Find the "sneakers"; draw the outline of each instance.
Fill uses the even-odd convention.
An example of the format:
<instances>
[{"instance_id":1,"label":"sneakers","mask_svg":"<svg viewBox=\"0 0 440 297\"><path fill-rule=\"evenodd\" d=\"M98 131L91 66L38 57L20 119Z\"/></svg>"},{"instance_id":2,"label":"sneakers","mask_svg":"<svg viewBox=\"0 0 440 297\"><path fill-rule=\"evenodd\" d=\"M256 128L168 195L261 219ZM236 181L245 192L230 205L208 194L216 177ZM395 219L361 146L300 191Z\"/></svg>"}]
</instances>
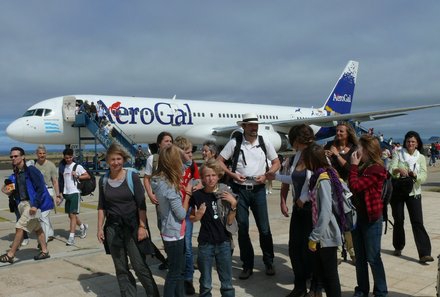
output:
<instances>
[{"instance_id":1,"label":"sneakers","mask_svg":"<svg viewBox=\"0 0 440 297\"><path fill-rule=\"evenodd\" d=\"M193 282L191 281L184 281L185 294L188 295L194 295L195 293L195 287L194 289Z\"/></svg>"},{"instance_id":2,"label":"sneakers","mask_svg":"<svg viewBox=\"0 0 440 297\"><path fill-rule=\"evenodd\" d=\"M239 277L239 279L244 280L248 279L253 273L253 270L252 269L248 269L244 268L240 274Z\"/></svg>"},{"instance_id":3,"label":"sneakers","mask_svg":"<svg viewBox=\"0 0 440 297\"><path fill-rule=\"evenodd\" d=\"M71 246L75 244L75 242L74 237L69 237L69 238L66 243L66 246Z\"/></svg>"},{"instance_id":4,"label":"sneakers","mask_svg":"<svg viewBox=\"0 0 440 297\"><path fill-rule=\"evenodd\" d=\"M88 224L84 224L83 223L84 227L83 229L80 229L80 236L78 236L82 239L83 239L87 236Z\"/></svg>"},{"instance_id":5,"label":"sneakers","mask_svg":"<svg viewBox=\"0 0 440 297\"><path fill-rule=\"evenodd\" d=\"M419 259L419 263L433 262L434 260L432 256L423 256Z\"/></svg>"},{"instance_id":6,"label":"sneakers","mask_svg":"<svg viewBox=\"0 0 440 297\"><path fill-rule=\"evenodd\" d=\"M21 246L27 246L29 243L29 239L23 239L22 244L21 242Z\"/></svg>"}]
</instances>

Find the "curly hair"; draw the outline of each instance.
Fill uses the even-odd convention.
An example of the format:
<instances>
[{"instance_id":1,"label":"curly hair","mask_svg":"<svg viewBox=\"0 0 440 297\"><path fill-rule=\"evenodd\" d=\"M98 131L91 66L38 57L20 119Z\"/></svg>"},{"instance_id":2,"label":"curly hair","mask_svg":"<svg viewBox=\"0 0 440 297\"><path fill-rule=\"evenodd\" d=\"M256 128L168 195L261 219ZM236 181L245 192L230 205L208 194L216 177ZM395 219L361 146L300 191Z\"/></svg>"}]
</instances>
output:
<instances>
[{"instance_id":1,"label":"curly hair","mask_svg":"<svg viewBox=\"0 0 440 297\"><path fill-rule=\"evenodd\" d=\"M211 159L209 160L203 164L200 170L200 173L203 179L204 173L204 169L207 168L211 169L216 173L219 178L223 177L224 173L224 171L217 160L213 159Z\"/></svg>"}]
</instances>

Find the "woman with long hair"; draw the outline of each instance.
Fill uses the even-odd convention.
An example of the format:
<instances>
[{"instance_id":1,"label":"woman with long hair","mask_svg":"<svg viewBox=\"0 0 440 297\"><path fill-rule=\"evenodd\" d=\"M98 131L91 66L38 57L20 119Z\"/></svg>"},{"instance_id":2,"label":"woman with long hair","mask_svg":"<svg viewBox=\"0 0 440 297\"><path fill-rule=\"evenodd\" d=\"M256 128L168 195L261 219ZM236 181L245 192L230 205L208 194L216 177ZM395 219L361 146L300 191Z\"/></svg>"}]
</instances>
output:
<instances>
[{"instance_id":1,"label":"woman with long hair","mask_svg":"<svg viewBox=\"0 0 440 297\"><path fill-rule=\"evenodd\" d=\"M423 222L421 186L425 181L427 177L427 169L422 140L417 132L413 131L408 131L405 136L402 150L394 152L389 171L395 179L402 177L412 177L414 182L409 193L400 191L394 186L392 197L390 203L394 221L393 236L394 256L400 256L405 245L404 218L404 205L406 204L408 211L419 258L419 262L423 263L435 261L431 255L431 245L429 236L424 226Z\"/></svg>"},{"instance_id":2,"label":"woman with long hair","mask_svg":"<svg viewBox=\"0 0 440 297\"><path fill-rule=\"evenodd\" d=\"M386 296L388 292L384 266L381 257L381 242L383 218L382 219L383 202L381 198L383 183L387 176L386 170L381 157L381 151L378 139L368 135L363 135L359 140L358 149L351 155L351 163L349 179L349 187L354 195L354 203L357 213L357 223L355 228L352 232L354 248L357 257L356 262L356 271L357 285L353 296L368 296L370 288L369 281L368 265L370 266L374 281L373 292L374 296Z\"/></svg>"},{"instance_id":3,"label":"woman with long hair","mask_svg":"<svg viewBox=\"0 0 440 297\"><path fill-rule=\"evenodd\" d=\"M294 274L294 289L289 293L288 297L303 297L307 292L306 281L311 278L312 268L312 255L308 248L308 238L313 229L312 218L311 204L309 200L308 188L309 182L312 172L306 169L303 156L302 154L305 148L314 143L315 138L314 133L310 126L303 124L304 125L293 126L289 132L289 140L293 149L295 149L295 155L291 156L286 163L285 174L267 174L266 177L270 180L274 179L282 182L283 189L280 193L280 206L282 214L286 217L289 217L289 208L287 205L287 196L289 185L292 185L292 189L293 203L289 231L289 254ZM311 289L316 292L316 287ZM312 287L315 285L313 281Z\"/></svg>"},{"instance_id":4,"label":"woman with long hair","mask_svg":"<svg viewBox=\"0 0 440 297\"><path fill-rule=\"evenodd\" d=\"M145 252L142 247L149 242L149 234L147 228L146 207L144 194L144 190L140 181L138 174L128 170L123 169L123 165L128 159L128 154L118 145L112 143L107 152L106 161L110 169L108 173L101 177L99 184L98 225L97 238L102 244L105 241L113 260L120 290L121 296L136 296L136 282L129 269L128 258L138 278L146 292L147 296L160 296L158 289L151 272L145 260Z\"/></svg>"},{"instance_id":5,"label":"woman with long hair","mask_svg":"<svg viewBox=\"0 0 440 297\"><path fill-rule=\"evenodd\" d=\"M325 149L326 155L329 159L333 168L337 171L340 177L347 183L348 179L350 168L350 159L352 154L357 148L358 142L355 131L351 124L347 122L340 122L336 127L336 134L333 141L325 145ZM342 249L342 256L346 261L346 252L348 252L353 263L357 262L356 261L351 232L344 232L344 244L346 251Z\"/></svg>"},{"instance_id":6,"label":"woman with long hair","mask_svg":"<svg viewBox=\"0 0 440 297\"><path fill-rule=\"evenodd\" d=\"M333 203L339 210L343 209L343 187L336 171L329 164L324 149L320 146L316 144L312 144L303 151L304 164L306 168L313 172L309 182L309 187L312 210L312 215L313 229L309 237L308 247L314 254L314 259L313 276L317 282L323 285L327 296L332 297L341 297L341 290L338 272L337 249L342 243L341 233L339 225L333 211ZM344 223L344 216L342 215L339 219ZM343 214L343 211L338 212Z\"/></svg>"},{"instance_id":7,"label":"woman with long hair","mask_svg":"<svg viewBox=\"0 0 440 297\"><path fill-rule=\"evenodd\" d=\"M153 190L157 198L160 207L161 230L161 234L168 257L168 263L169 269L165 281L163 297L175 297L184 296L184 280L185 258L184 247L185 225L185 219L189 204L189 199L191 196L191 183L188 183L183 200L180 186L184 168L182 161L182 150L175 145L171 145L160 150L158 165L157 169L153 174L151 182Z\"/></svg>"}]
</instances>

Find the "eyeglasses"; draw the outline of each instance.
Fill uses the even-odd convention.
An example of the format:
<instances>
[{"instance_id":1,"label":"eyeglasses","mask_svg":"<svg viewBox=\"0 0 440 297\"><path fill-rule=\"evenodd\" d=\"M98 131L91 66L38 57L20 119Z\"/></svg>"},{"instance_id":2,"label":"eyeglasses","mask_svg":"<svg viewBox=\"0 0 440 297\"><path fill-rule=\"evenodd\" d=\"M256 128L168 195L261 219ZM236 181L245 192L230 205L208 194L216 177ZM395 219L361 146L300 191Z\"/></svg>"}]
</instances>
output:
<instances>
[{"instance_id":1,"label":"eyeglasses","mask_svg":"<svg viewBox=\"0 0 440 297\"><path fill-rule=\"evenodd\" d=\"M20 157L20 155L12 155L11 154L10 159L14 159Z\"/></svg>"}]
</instances>

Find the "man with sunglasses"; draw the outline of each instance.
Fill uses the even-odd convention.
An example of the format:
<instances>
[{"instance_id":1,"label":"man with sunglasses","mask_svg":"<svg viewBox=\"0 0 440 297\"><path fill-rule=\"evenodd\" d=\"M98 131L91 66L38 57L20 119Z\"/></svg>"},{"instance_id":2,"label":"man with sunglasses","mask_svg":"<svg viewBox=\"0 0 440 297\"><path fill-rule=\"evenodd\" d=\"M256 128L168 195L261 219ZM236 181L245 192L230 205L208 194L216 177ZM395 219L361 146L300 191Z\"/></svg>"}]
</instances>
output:
<instances>
[{"instance_id":1,"label":"man with sunglasses","mask_svg":"<svg viewBox=\"0 0 440 297\"><path fill-rule=\"evenodd\" d=\"M12 264L14 262L15 254L23 238L24 231L29 232L34 231L37 235L41 248L39 254L34 257L34 260L42 260L50 257L47 247L44 233L39 220L40 213L54 208L54 204L52 198L46 188L43 176L39 170L33 166L26 166L25 153L21 147L13 147L10 151L10 157L12 162L14 173L9 177L13 182L13 186L5 184L2 188L2 192L8 195L13 195L18 204L18 208L21 216L16 225L16 230L15 237L10 250L6 253L0 256L0 262Z\"/></svg>"}]
</instances>

